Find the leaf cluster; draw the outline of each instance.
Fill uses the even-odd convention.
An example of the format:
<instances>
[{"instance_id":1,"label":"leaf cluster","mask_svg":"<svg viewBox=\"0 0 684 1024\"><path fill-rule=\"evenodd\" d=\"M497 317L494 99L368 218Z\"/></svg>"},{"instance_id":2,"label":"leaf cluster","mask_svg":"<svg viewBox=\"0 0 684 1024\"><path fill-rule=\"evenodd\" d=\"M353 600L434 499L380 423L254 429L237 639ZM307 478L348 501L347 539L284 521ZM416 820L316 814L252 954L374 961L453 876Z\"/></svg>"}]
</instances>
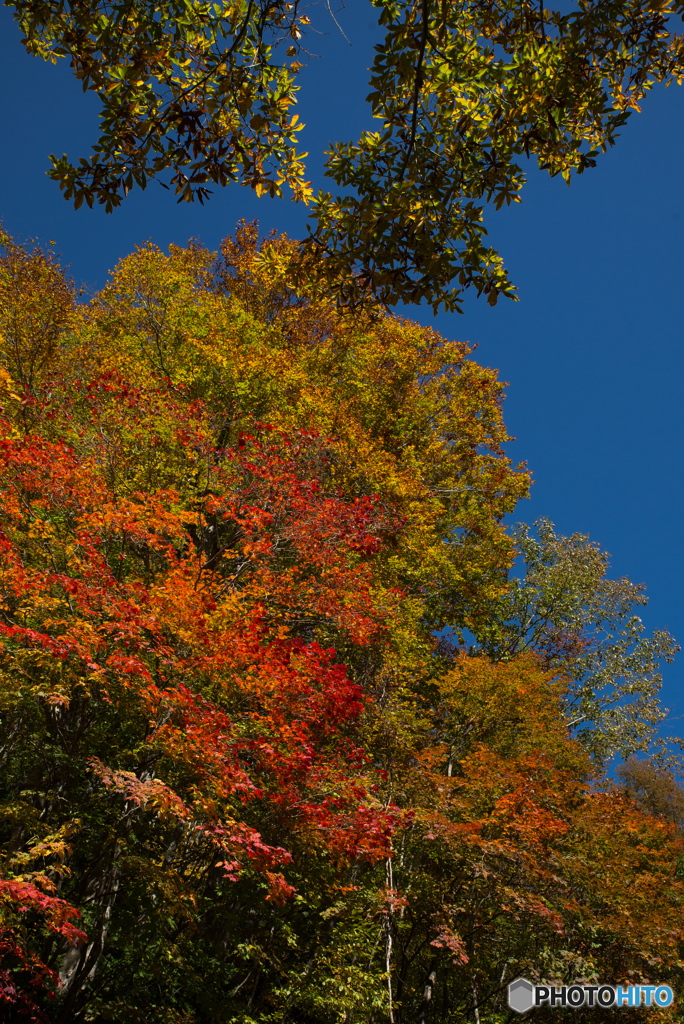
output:
<instances>
[{"instance_id":1,"label":"leaf cluster","mask_svg":"<svg viewBox=\"0 0 684 1024\"><path fill-rule=\"evenodd\" d=\"M212 185L243 184L260 195L279 196L287 185L294 200L312 204L308 233L289 276L297 290L330 297L347 309L423 303L459 312L464 292L472 287L494 305L500 296L516 298L501 257L486 240L485 210L519 202L524 181L523 158L566 180L594 166L598 155L613 145L632 112L655 83L682 82L683 40L671 27L683 9L677 0L582 0L574 9L546 8L535 0L475 0L464 4L431 0L377 0L373 5L384 35L372 63L368 104L378 129L363 132L358 142L335 141L327 153L325 172L332 189L314 192L305 178L304 153L298 152L297 75L306 57L305 38L312 21L298 0L234 0L216 3L181 0L102 0L88 4L42 0L6 0L21 30L26 51L51 62L67 57L78 80L101 99L100 136L89 158L51 157L50 175L76 207L99 203L110 213L131 190L157 180L184 201L207 200Z\"/></svg>"}]
</instances>

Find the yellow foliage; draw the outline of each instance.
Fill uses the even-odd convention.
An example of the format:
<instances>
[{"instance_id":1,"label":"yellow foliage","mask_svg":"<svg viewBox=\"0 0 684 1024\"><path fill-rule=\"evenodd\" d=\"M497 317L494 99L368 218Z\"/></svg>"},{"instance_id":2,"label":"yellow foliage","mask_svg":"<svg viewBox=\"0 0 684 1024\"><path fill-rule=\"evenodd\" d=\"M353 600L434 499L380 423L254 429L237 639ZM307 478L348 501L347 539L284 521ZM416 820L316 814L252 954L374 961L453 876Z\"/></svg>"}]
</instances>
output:
<instances>
[{"instance_id":1,"label":"yellow foliage","mask_svg":"<svg viewBox=\"0 0 684 1024\"><path fill-rule=\"evenodd\" d=\"M120 262L106 288L88 307L72 345L100 371L116 371L147 386L160 378L171 382L180 400L205 403L208 424L220 444L231 444L256 420L287 429L304 428L330 440L329 485L349 495L379 494L403 516L403 527L389 540L384 557L385 584L401 587L407 597L419 601L411 615L433 629L446 625L475 628L504 587L512 549L500 521L527 491L529 480L523 467L514 468L503 451L507 437L501 410L504 387L494 371L477 365L467 344L447 341L438 332L401 318L385 316L342 316L332 305L298 298L285 284L285 272L297 246L281 235L259 243L255 225L242 225L223 245L219 259L195 243L163 253L150 243Z\"/></svg>"}]
</instances>

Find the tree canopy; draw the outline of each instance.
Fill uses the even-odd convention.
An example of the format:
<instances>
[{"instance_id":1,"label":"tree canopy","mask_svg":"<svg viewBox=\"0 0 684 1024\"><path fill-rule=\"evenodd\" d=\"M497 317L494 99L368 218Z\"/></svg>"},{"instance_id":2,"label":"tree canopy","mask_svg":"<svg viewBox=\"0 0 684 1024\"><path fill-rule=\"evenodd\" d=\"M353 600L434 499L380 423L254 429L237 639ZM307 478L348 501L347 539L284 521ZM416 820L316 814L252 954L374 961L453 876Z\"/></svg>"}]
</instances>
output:
<instances>
[{"instance_id":1,"label":"tree canopy","mask_svg":"<svg viewBox=\"0 0 684 1024\"><path fill-rule=\"evenodd\" d=\"M340 316L332 302L300 297L262 260L255 228L243 224L217 255L193 245L164 253L149 244L121 261L101 293L80 304L53 255L4 239L0 286L0 1007L7 1022L170 1024L396 1024L504 1020L506 984L514 978L682 984L682 794L666 771L629 760L617 787L606 776L594 733L607 734L598 690L604 647L593 647L596 631L625 615L642 592L627 581L607 582L605 555L582 536L558 539L548 523L511 539L502 521L528 486L528 475L506 458L501 383L462 346L402 318ZM657 687L649 653L634 655L642 692L654 703ZM527 579L510 581L517 545L527 556ZM574 724L576 700L595 717L587 735ZM271 237L268 250L287 254L293 243Z\"/></svg>"},{"instance_id":2,"label":"tree canopy","mask_svg":"<svg viewBox=\"0 0 684 1024\"><path fill-rule=\"evenodd\" d=\"M423 302L458 310L464 290L473 287L492 302L515 293L499 255L486 241L484 210L518 201L524 181L523 156L566 180L594 165L654 83L681 82L684 54L682 39L673 29L683 8L676 0L583 0L574 8L547 8L533 0L476 0L458 5L425 0L378 0L371 6L384 34L370 70L369 112L378 122L376 131L365 131L357 142L335 141L327 155L326 172L331 188L313 193L299 148L298 76L307 58L307 39L313 20L330 17L295 0L240 0L229 3L129 0L102 0L86 4L60 0L5 0L15 13L27 51L53 62L67 57L78 79L101 98L100 136L88 158L52 157L51 175L74 205L102 203L109 212L131 191L156 179L185 201L209 199L212 187L236 182L272 196L288 193L311 206L310 227L290 274L299 287L328 293L345 306Z\"/></svg>"}]
</instances>

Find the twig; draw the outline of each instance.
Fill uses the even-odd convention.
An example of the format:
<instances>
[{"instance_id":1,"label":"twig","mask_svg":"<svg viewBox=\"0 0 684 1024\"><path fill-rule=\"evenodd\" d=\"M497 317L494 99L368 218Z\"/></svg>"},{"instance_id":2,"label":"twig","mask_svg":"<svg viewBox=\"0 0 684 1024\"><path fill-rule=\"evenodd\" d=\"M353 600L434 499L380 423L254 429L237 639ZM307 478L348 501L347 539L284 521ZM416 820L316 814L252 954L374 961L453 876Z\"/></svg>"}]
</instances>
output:
<instances>
[{"instance_id":1,"label":"twig","mask_svg":"<svg viewBox=\"0 0 684 1024\"><path fill-rule=\"evenodd\" d=\"M428 24L429 0L422 0L422 32L415 78L411 130L408 147L398 179L402 180L414 148L417 129L418 107L420 92L423 82L423 63L425 50L428 37Z\"/></svg>"},{"instance_id":2,"label":"twig","mask_svg":"<svg viewBox=\"0 0 684 1024\"><path fill-rule=\"evenodd\" d=\"M332 12L329 0L326 0L326 5L330 15L338 29L351 48L352 45L345 33ZM344 3L342 6L344 7Z\"/></svg>"}]
</instances>

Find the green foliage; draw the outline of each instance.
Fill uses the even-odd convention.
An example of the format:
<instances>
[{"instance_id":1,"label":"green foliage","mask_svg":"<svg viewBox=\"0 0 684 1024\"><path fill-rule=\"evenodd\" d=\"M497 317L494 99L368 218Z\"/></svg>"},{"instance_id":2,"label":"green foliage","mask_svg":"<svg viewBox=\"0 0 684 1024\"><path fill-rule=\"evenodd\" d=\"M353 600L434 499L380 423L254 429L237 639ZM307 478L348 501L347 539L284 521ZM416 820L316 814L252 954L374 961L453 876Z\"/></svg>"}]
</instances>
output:
<instances>
[{"instance_id":1,"label":"green foliage","mask_svg":"<svg viewBox=\"0 0 684 1024\"><path fill-rule=\"evenodd\" d=\"M581 3L571 13L532 2L441 4L433 0L376 0L385 34L371 69L369 104L381 128L363 134L357 144L335 143L328 157L327 172L342 194L321 193L316 197L311 245L321 261L322 277L345 304L355 305L370 296L386 304L424 302L458 311L463 290L472 286L493 305L501 294L512 298L513 290L497 252L485 243L484 206L517 203L525 178L519 162L523 156L535 158L541 168L566 179L594 165L597 154L612 145L631 111L654 82L682 77L682 43L667 27L673 4L626 2Z\"/></svg>"},{"instance_id":2,"label":"green foliage","mask_svg":"<svg viewBox=\"0 0 684 1024\"><path fill-rule=\"evenodd\" d=\"M89 159L52 158L51 174L74 205L102 203L110 212L131 189L165 177L181 201L206 200L210 184L240 183L274 197L287 184L295 200L314 200L309 235L290 274L298 288L331 295L344 306L429 302L456 311L470 286L494 304L500 296L515 297L500 256L485 240L484 209L519 201L525 178L521 163L524 156L566 180L594 165L598 154L613 145L628 117L655 82L682 81L682 39L669 28L680 7L674 0L583 0L575 10L547 9L533 0L451 4L428 0L377 0L373 5L385 34L372 65L368 101L379 130L364 132L358 143L337 141L327 155L326 174L340 191L312 193L295 140L302 125L293 110L309 18L297 0L182 3L178 0L52 4L49 0L5 0L15 12L27 51L51 61L68 56L76 77L102 100L101 135Z\"/></svg>"},{"instance_id":3,"label":"green foliage","mask_svg":"<svg viewBox=\"0 0 684 1024\"><path fill-rule=\"evenodd\" d=\"M569 684L564 706L572 727L590 751L602 761L651 750L659 726L669 713L659 702L662 660L670 664L680 647L665 629L657 631L650 637L644 637L645 626L633 609L647 603L643 585L634 585L626 576L614 581L607 578L609 555L585 535L557 536L550 521L542 518L535 523L535 537L527 526L519 526L513 535L524 564L524 577L513 577L490 633L483 645L488 655L498 661L515 658L525 651L537 651L546 667L561 672Z\"/></svg>"},{"instance_id":4,"label":"green foliage","mask_svg":"<svg viewBox=\"0 0 684 1024\"><path fill-rule=\"evenodd\" d=\"M302 164L295 147L300 124L290 110L296 102L296 61L289 69L274 57L273 46L301 38L301 26L309 21L294 5L280 2L188 3L177 0L145 6L126 2L89 4L21 1L13 6L28 52L51 61L67 57L84 90L96 91L102 101L101 134L92 156L73 166L66 157L53 157L50 175L76 207L101 202L109 213L134 186L144 189L150 180L167 171L179 201L205 200L209 195L207 184L237 182L272 196L281 194L283 184L290 186L296 199L307 198Z\"/></svg>"}]
</instances>

